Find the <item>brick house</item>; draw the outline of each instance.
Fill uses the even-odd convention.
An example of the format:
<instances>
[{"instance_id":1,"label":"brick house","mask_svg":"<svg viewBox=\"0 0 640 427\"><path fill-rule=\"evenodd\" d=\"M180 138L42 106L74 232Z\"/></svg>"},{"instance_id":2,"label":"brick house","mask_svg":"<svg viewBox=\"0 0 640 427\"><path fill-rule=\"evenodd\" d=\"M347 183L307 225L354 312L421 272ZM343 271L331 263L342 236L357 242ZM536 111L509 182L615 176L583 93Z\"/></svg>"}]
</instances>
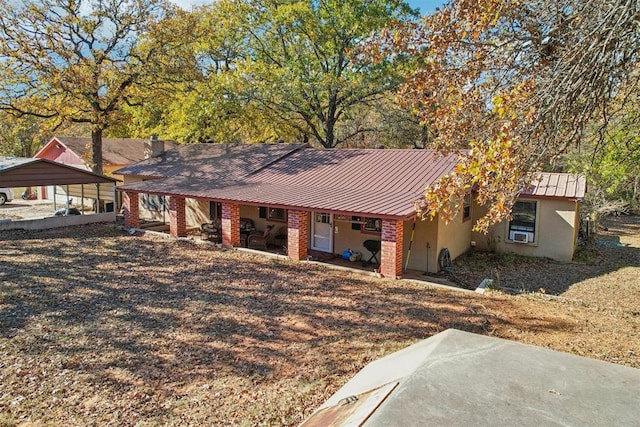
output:
<instances>
[{"instance_id":1,"label":"brick house","mask_svg":"<svg viewBox=\"0 0 640 427\"><path fill-rule=\"evenodd\" d=\"M222 229L222 243L229 248L242 245L241 218L250 219L258 230L270 226L286 230L287 255L294 260L305 260L310 250L332 254L340 254L349 249L363 253L366 259L370 254L364 243L371 240L379 242L380 272L387 277L400 277L405 269L435 272L440 271L443 252L452 259L472 248L472 220L480 209L469 201L453 221L446 222L437 216L431 220L422 221L417 217L414 203L427 187L452 170L458 162L455 155L442 156L430 150L313 149L301 144L195 144L181 147L116 171L125 178L122 187L126 225L137 228L143 220L168 222L170 235L185 236L189 230L216 218L220 221ZM573 194L550 198L567 200L569 207L577 210L578 187ZM563 233L575 243L575 232L571 230L555 230L555 234ZM544 211L544 202L537 205ZM533 245L541 245L540 238Z\"/></svg>"}]
</instances>

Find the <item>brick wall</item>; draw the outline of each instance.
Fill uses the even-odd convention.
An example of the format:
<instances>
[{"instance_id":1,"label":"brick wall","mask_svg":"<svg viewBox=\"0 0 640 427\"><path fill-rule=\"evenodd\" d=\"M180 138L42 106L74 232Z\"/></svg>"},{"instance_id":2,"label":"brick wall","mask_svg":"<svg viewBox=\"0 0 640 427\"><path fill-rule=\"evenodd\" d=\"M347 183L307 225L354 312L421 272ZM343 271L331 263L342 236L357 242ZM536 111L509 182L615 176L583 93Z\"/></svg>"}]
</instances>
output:
<instances>
[{"instance_id":1,"label":"brick wall","mask_svg":"<svg viewBox=\"0 0 640 427\"><path fill-rule=\"evenodd\" d=\"M290 210L288 213L288 238L287 242L288 256L294 260L306 260L308 255L309 225L309 212L303 211L296 211Z\"/></svg>"},{"instance_id":2,"label":"brick wall","mask_svg":"<svg viewBox=\"0 0 640 427\"><path fill-rule=\"evenodd\" d=\"M172 196L169 198L170 228L170 235L176 237L183 237L187 235L186 218L185 197Z\"/></svg>"},{"instance_id":3,"label":"brick wall","mask_svg":"<svg viewBox=\"0 0 640 427\"><path fill-rule=\"evenodd\" d=\"M403 221L387 220L383 220L382 224L381 245L381 274L386 277L394 277L398 278L402 276L403 264Z\"/></svg>"},{"instance_id":4,"label":"brick wall","mask_svg":"<svg viewBox=\"0 0 640 427\"><path fill-rule=\"evenodd\" d=\"M123 192L123 196L124 222L125 226L131 228L139 228L139 194L135 193Z\"/></svg>"},{"instance_id":5,"label":"brick wall","mask_svg":"<svg viewBox=\"0 0 640 427\"><path fill-rule=\"evenodd\" d=\"M240 206L236 204L226 203L222 203L222 216L221 220L222 226L222 242L225 247L236 247L240 246Z\"/></svg>"}]
</instances>

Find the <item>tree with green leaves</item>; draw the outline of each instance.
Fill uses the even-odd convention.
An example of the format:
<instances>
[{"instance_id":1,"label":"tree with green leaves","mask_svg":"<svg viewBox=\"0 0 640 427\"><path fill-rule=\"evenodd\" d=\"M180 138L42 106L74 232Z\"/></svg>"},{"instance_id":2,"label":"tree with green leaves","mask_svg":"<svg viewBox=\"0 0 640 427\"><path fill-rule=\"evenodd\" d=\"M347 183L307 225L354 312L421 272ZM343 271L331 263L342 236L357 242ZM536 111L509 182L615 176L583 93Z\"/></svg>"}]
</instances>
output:
<instances>
[{"instance_id":1,"label":"tree with green leaves","mask_svg":"<svg viewBox=\"0 0 640 427\"><path fill-rule=\"evenodd\" d=\"M113 122L123 105L137 103L136 90L139 85L150 82L151 77L158 73L160 57L167 58L166 49L170 45L157 34L152 38L145 37L166 15L168 10L163 0L104 0L90 2L86 0L29 0L22 2L0 2L0 62L4 65L0 71L0 109L19 117L32 116L55 121L57 125L69 123L84 123L90 127L92 136L92 167L95 172L102 173L102 134Z\"/></svg>"},{"instance_id":2,"label":"tree with green leaves","mask_svg":"<svg viewBox=\"0 0 640 427\"><path fill-rule=\"evenodd\" d=\"M277 0L243 1L247 13L244 28L248 35L248 56L238 64L238 76L243 82L243 96L269 115L286 122L306 137L327 148L334 147L359 135L363 130L357 127L353 129L343 128L346 132L338 132L338 126L356 107L373 103L401 84L401 55L374 60L359 52L374 33L399 22L412 20L414 13L404 1L361 0L287 1Z\"/></svg>"},{"instance_id":3,"label":"tree with green leaves","mask_svg":"<svg viewBox=\"0 0 640 427\"><path fill-rule=\"evenodd\" d=\"M32 116L27 116L18 118L0 110L0 155L6 156L27 157L32 157L43 146L46 141L46 136L43 132L44 127L41 120Z\"/></svg>"},{"instance_id":4,"label":"tree with green leaves","mask_svg":"<svg viewBox=\"0 0 640 427\"><path fill-rule=\"evenodd\" d=\"M368 121L363 116L373 117L372 110L385 106L390 93L402 82L404 58L400 55L375 61L361 51L375 32L389 25L415 19L415 13L402 1L308 0L221 0L194 10L195 22L183 19L166 24L180 33L186 26L190 31L190 46L182 53L195 59L194 78L175 85L167 85L140 110L128 109L131 115L131 133L152 131L182 141L197 142L260 142L279 139L308 141L326 147L357 144L365 135L367 139L380 130L380 126L356 125Z\"/></svg>"}]
</instances>

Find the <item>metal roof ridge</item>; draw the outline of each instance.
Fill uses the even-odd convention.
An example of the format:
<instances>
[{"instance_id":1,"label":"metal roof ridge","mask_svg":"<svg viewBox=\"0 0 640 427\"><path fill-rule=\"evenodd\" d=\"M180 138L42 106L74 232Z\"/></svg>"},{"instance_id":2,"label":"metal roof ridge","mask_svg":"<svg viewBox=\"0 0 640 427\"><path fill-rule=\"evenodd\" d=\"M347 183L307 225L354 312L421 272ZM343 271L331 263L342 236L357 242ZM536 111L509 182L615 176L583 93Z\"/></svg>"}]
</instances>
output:
<instances>
[{"instance_id":1,"label":"metal roof ridge","mask_svg":"<svg viewBox=\"0 0 640 427\"><path fill-rule=\"evenodd\" d=\"M249 177L258 173L268 168L278 162L286 158L291 156L292 154L304 149L310 148L309 144L299 143L293 143L294 148L283 155L251 172L243 176L243 178ZM273 145L278 145L277 143Z\"/></svg>"}]
</instances>

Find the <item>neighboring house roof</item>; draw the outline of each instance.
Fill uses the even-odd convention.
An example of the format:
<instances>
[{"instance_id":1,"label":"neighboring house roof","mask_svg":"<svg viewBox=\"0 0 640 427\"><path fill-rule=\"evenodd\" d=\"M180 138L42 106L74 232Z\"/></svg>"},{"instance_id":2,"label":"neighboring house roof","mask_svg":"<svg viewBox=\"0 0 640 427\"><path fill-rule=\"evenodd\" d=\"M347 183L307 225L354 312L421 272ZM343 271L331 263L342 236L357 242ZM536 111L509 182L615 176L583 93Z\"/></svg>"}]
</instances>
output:
<instances>
[{"instance_id":1,"label":"neighboring house roof","mask_svg":"<svg viewBox=\"0 0 640 427\"><path fill-rule=\"evenodd\" d=\"M139 164L116 171L120 174L133 174L143 176L172 176L168 179L148 181L125 185L123 189L144 192L181 195L187 197L208 198L260 205L291 207L335 212L371 214L379 216L406 217L415 213L414 203L428 185L432 184L443 175L452 171L458 161L457 155L441 156L430 150L395 150L303 149L297 145L291 145L290 152L277 158L265 157L264 150L270 147L288 148L289 144L266 145L228 145L205 147L192 146L191 151L184 147L167 153L161 158L147 160ZM213 152L225 153L212 159L208 156ZM256 161L247 164L244 155Z\"/></svg>"},{"instance_id":2,"label":"neighboring house roof","mask_svg":"<svg viewBox=\"0 0 640 427\"><path fill-rule=\"evenodd\" d=\"M586 180L585 176L579 175L575 175L564 173L548 173L546 172L541 174L541 178L536 182L522 192L521 196L562 198L580 200L584 198L586 193Z\"/></svg>"},{"instance_id":3,"label":"neighboring house roof","mask_svg":"<svg viewBox=\"0 0 640 427\"><path fill-rule=\"evenodd\" d=\"M145 146L149 139L131 138L102 138L102 147L103 163L111 165L127 165L135 163L145 159ZM83 137L59 137L55 136L33 157L41 157L53 145L60 143L77 154L80 159L91 159L91 146L92 142L91 138ZM178 146L177 142L172 140L164 140L165 150L171 149Z\"/></svg>"},{"instance_id":4,"label":"neighboring house roof","mask_svg":"<svg viewBox=\"0 0 640 427\"><path fill-rule=\"evenodd\" d=\"M64 185L81 184L112 183L117 180L108 177L90 172L85 170L44 159L28 158L0 157L0 187L24 187L42 185Z\"/></svg>"}]
</instances>

